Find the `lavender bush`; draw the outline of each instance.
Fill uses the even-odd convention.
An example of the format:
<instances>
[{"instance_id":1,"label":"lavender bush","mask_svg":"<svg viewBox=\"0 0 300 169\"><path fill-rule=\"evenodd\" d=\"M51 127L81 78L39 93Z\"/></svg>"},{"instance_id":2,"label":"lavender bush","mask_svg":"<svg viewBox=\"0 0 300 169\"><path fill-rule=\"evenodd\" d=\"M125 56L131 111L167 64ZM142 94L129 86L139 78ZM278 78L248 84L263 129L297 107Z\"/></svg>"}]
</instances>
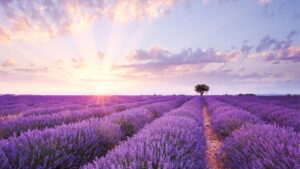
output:
<instances>
[{"instance_id":1,"label":"lavender bush","mask_svg":"<svg viewBox=\"0 0 300 169\"><path fill-rule=\"evenodd\" d=\"M263 120L269 123L275 123L279 125L280 126L293 128L295 131L300 132L300 112L296 110L291 109L284 107L271 104L263 104L255 102L248 101L244 101L242 97L238 98L234 97L219 97L219 99L221 99L227 102L237 106L254 114L259 117Z\"/></svg>"},{"instance_id":2,"label":"lavender bush","mask_svg":"<svg viewBox=\"0 0 300 169\"><path fill-rule=\"evenodd\" d=\"M238 130L233 133L230 137L226 138L222 146L218 155L219 159L223 161L227 168L242 169L264 169L268 168L273 169L295 169L300 168L300 135L291 129L282 128L278 126L269 124L249 124L242 127Z\"/></svg>"},{"instance_id":3,"label":"lavender bush","mask_svg":"<svg viewBox=\"0 0 300 169\"><path fill-rule=\"evenodd\" d=\"M280 106L285 107L289 109L300 110L300 96L298 95L294 95L296 96L228 96L224 97L227 99L227 98L231 100L242 100L248 102L253 102L263 104L268 104Z\"/></svg>"},{"instance_id":4,"label":"lavender bush","mask_svg":"<svg viewBox=\"0 0 300 169\"><path fill-rule=\"evenodd\" d=\"M224 138L228 136L234 131L244 125L248 123L262 123L262 121L257 117L246 111L244 111L236 107L228 105L213 98L207 98L206 101L209 108L210 114L211 114L212 126L213 129L220 138Z\"/></svg>"},{"instance_id":5,"label":"lavender bush","mask_svg":"<svg viewBox=\"0 0 300 169\"><path fill-rule=\"evenodd\" d=\"M206 169L206 162L204 157L205 147L205 139L202 126L202 120L198 121L195 119L199 119L200 106L200 102L199 98L194 98L179 108L168 113L163 117L156 120L152 123L148 125L137 134L108 153L106 156L96 160L95 161L84 166L81 168L88 169L95 168L116 169L131 168L135 169L142 168L173 168L171 169L181 168Z\"/></svg>"},{"instance_id":6,"label":"lavender bush","mask_svg":"<svg viewBox=\"0 0 300 169\"><path fill-rule=\"evenodd\" d=\"M76 166L78 166L86 161L88 161L97 155L97 156L102 155L119 141L122 134L119 126L112 123L104 122L100 122L97 120L89 120L78 124L74 124L66 126L62 126L58 128L48 129L44 131L33 131L22 134L20 137L12 137L6 140L0 140L0 149L5 153L3 160L2 157L0 161L5 161L7 157L9 163L4 167L8 169L13 168L70 168Z\"/></svg>"}]
</instances>

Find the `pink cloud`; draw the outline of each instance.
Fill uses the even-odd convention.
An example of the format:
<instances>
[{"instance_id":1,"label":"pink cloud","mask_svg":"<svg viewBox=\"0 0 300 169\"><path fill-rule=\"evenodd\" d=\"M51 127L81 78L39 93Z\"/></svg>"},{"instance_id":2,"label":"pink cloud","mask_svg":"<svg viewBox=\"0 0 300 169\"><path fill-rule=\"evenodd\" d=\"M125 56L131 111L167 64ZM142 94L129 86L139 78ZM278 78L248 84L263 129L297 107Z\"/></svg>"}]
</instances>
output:
<instances>
[{"instance_id":1,"label":"pink cloud","mask_svg":"<svg viewBox=\"0 0 300 169\"><path fill-rule=\"evenodd\" d=\"M30 38L34 38L53 37L68 33L85 26L90 23L93 19L101 14L105 6L103 1L82 0L70 1L64 1L66 0L58 1L51 0L41 1L27 1L8 0L4 1L0 1L3 10L3 14L5 19L1 23L0 30L0 36L2 41L17 40Z\"/></svg>"},{"instance_id":2,"label":"pink cloud","mask_svg":"<svg viewBox=\"0 0 300 169\"><path fill-rule=\"evenodd\" d=\"M31 74L40 73L47 73L49 69L50 68L44 67L40 68L18 68L14 69L14 71L19 72L27 73Z\"/></svg>"},{"instance_id":3,"label":"pink cloud","mask_svg":"<svg viewBox=\"0 0 300 169\"><path fill-rule=\"evenodd\" d=\"M127 57L131 63L130 64L116 65L115 67L119 68L123 68L130 69L134 71L139 71L152 72L161 72L166 70L170 70L170 68L180 70L186 70L186 66L191 67L208 64L209 63L225 63L233 61L239 58L241 54L241 51L233 50L224 52L213 49L204 50L200 48L196 49L185 49L178 53L174 53L158 45L154 45L147 50L141 49L131 52Z\"/></svg>"},{"instance_id":4,"label":"pink cloud","mask_svg":"<svg viewBox=\"0 0 300 169\"><path fill-rule=\"evenodd\" d=\"M77 58L72 58L71 60L74 68L78 69L82 68L86 66L85 60L84 59L80 57L81 58L75 59Z\"/></svg>"},{"instance_id":5,"label":"pink cloud","mask_svg":"<svg viewBox=\"0 0 300 169\"><path fill-rule=\"evenodd\" d=\"M171 12L179 5L188 6L192 0L114 0L110 1L104 0L74 0L70 1L66 0L50 0L36 1L2 0L0 3L0 15L3 15L3 19L0 22L0 42L6 42L18 40L30 40L48 38L60 36L81 30L91 26L94 21L102 17L106 17L113 21L120 21L118 22L126 23L131 20L142 19L155 19ZM259 3L264 5L269 4L272 0L259 0ZM210 1L204 1L207 3Z\"/></svg>"},{"instance_id":6,"label":"pink cloud","mask_svg":"<svg viewBox=\"0 0 300 169\"><path fill-rule=\"evenodd\" d=\"M279 63L281 61L287 61L300 62L300 47L298 46L289 46L289 47L273 51L271 51L263 52L262 55L265 61L275 61L275 63Z\"/></svg>"},{"instance_id":7,"label":"pink cloud","mask_svg":"<svg viewBox=\"0 0 300 169\"><path fill-rule=\"evenodd\" d=\"M150 19L159 17L160 16L164 15L174 9L177 4L185 4L192 0L188 0L155 0L149 1L129 0L116 0L116 1L108 10L108 16L114 20L118 20L122 22L128 22L131 18L135 19L150 18Z\"/></svg>"},{"instance_id":8,"label":"pink cloud","mask_svg":"<svg viewBox=\"0 0 300 169\"><path fill-rule=\"evenodd\" d=\"M175 8L176 4L185 3L189 1L177 0L158 0L144 1L130 0L126 1L120 0L111 1L101 0L76 0L72 1L64 0L27 1L9 0L0 1L0 6L2 13L4 19L0 23L0 42L6 42L16 40L26 40L39 39L59 36L74 32L91 26L94 20L105 17L122 22L127 22L131 19L141 19L145 18L152 19L166 14Z\"/></svg>"},{"instance_id":9,"label":"pink cloud","mask_svg":"<svg viewBox=\"0 0 300 169\"><path fill-rule=\"evenodd\" d=\"M105 56L105 54L103 52L99 51L97 53L97 57L99 60L103 60Z\"/></svg>"},{"instance_id":10,"label":"pink cloud","mask_svg":"<svg viewBox=\"0 0 300 169\"><path fill-rule=\"evenodd\" d=\"M141 50L132 51L127 57L130 61L153 61L160 60L169 56L170 54L170 52L166 49L162 48L161 46L156 44L156 45L151 46L148 50L139 49Z\"/></svg>"},{"instance_id":11,"label":"pink cloud","mask_svg":"<svg viewBox=\"0 0 300 169\"><path fill-rule=\"evenodd\" d=\"M255 46L242 46L241 51L245 51L246 48L246 53L248 58L260 58L262 57L264 61L271 62L275 64L277 64L283 61L300 62L300 49L299 45L294 43L293 39L296 35L298 32L294 30L292 30L286 37L286 38L282 40L278 40L269 36L266 36L260 40L258 44L255 48L255 52L251 53L251 49Z\"/></svg>"},{"instance_id":12,"label":"pink cloud","mask_svg":"<svg viewBox=\"0 0 300 169\"><path fill-rule=\"evenodd\" d=\"M12 59L8 59L4 60L1 64L2 67L12 67L16 65L16 62Z\"/></svg>"},{"instance_id":13,"label":"pink cloud","mask_svg":"<svg viewBox=\"0 0 300 169\"><path fill-rule=\"evenodd\" d=\"M258 0L258 2L262 5L267 5L273 1L271 0Z\"/></svg>"}]
</instances>

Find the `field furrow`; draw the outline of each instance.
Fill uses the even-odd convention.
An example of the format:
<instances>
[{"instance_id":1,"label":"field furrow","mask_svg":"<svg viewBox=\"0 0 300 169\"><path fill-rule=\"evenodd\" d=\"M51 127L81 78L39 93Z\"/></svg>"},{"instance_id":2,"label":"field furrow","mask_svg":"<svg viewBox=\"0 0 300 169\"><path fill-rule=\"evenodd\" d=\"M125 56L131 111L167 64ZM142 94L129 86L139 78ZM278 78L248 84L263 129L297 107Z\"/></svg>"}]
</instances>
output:
<instances>
[{"instance_id":1,"label":"field furrow","mask_svg":"<svg viewBox=\"0 0 300 169\"><path fill-rule=\"evenodd\" d=\"M202 109L202 113L204 124L204 131L206 139L206 143L207 147L206 152L206 157L209 169L221 169L222 167L222 165L220 161L218 161L216 156L217 154L217 152L220 147L222 143L222 142L217 136L213 130L211 126L211 119L208 112L206 105L204 105Z\"/></svg>"}]
</instances>

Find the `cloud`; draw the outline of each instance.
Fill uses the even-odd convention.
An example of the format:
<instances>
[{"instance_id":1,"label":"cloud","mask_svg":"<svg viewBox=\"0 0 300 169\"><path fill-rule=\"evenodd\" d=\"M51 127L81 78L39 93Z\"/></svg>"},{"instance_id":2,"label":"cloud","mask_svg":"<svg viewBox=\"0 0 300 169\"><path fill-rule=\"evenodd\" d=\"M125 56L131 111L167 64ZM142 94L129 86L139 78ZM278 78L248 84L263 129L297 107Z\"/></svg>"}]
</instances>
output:
<instances>
[{"instance_id":1,"label":"cloud","mask_svg":"<svg viewBox=\"0 0 300 169\"><path fill-rule=\"evenodd\" d=\"M254 47L247 44L248 41L244 41L244 42L241 48L241 52L245 54L245 55L249 55L248 54L251 50L251 49Z\"/></svg>"},{"instance_id":2,"label":"cloud","mask_svg":"<svg viewBox=\"0 0 300 169\"><path fill-rule=\"evenodd\" d=\"M262 53L262 55L265 61L272 61L276 64L280 63L280 61L287 61L300 62L300 47L296 46L289 46L285 48L280 48L279 50L271 51L267 51Z\"/></svg>"},{"instance_id":3,"label":"cloud","mask_svg":"<svg viewBox=\"0 0 300 169\"><path fill-rule=\"evenodd\" d=\"M129 22L131 20L150 19L154 19L168 14L178 6L189 6L193 0L74 0L70 1L66 0L21 1L19 0L2 0L0 3L0 13L1 17L0 26L0 42L6 42L22 40L33 40L61 36L81 30L91 26L94 21L103 18L109 18L110 20L125 23ZM259 3L264 5L269 4L272 0L258 0ZM219 3L224 1L218 0ZM210 2L206 0L205 3Z\"/></svg>"},{"instance_id":4,"label":"cloud","mask_svg":"<svg viewBox=\"0 0 300 169\"><path fill-rule=\"evenodd\" d=\"M167 50L163 48L156 44L155 44L147 50L139 49L141 50L134 51L130 53L127 57L130 61L157 61L162 59L166 59L170 55L172 54Z\"/></svg>"},{"instance_id":5,"label":"cloud","mask_svg":"<svg viewBox=\"0 0 300 169\"><path fill-rule=\"evenodd\" d=\"M251 52L251 49L247 51L249 53L248 57L257 58L262 57L264 61L271 62L275 64L277 64L281 62L281 61L285 61L300 62L300 48L296 43L295 45L293 39L298 33L298 31L294 30L293 30L282 40L278 40L269 36L265 36L265 37L261 39L257 46L255 47L255 51L254 53L250 53ZM243 51L245 47L243 46L241 50Z\"/></svg>"},{"instance_id":6,"label":"cloud","mask_svg":"<svg viewBox=\"0 0 300 169\"><path fill-rule=\"evenodd\" d=\"M160 72L171 68L179 70L185 69L183 70L189 69L189 67L198 67L198 66L210 63L224 63L232 61L238 59L240 56L240 51L232 50L227 52L223 52L212 49L204 50L200 48L194 50L192 49L185 49L178 53L177 54L163 48L158 45L155 45L146 50L141 49L136 51L131 52L127 57L130 62L129 64L115 65L115 68L122 68L131 69L134 71L139 71L156 72Z\"/></svg>"},{"instance_id":7,"label":"cloud","mask_svg":"<svg viewBox=\"0 0 300 169\"><path fill-rule=\"evenodd\" d=\"M41 68L15 68L14 71L19 72L28 73L32 74L33 73L44 73L48 72L49 69L47 67L43 67Z\"/></svg>"},{"instance_id":8,"label":"cloud","mask_svg":"<svg viewBox=\"0 0 300 169\"><path fill-rule=\"evenodd\" d=\"M263 5L267 5L271 3L273 1L271 0L258 0L259 4Z\"/></svg>"},{"instance_id":9,"label":"cloud","mask_svg":"<svg viewBox=\"0 0 300 169\"><path fill-rule=\"evenodd\" d=\"M84 59L80 57L81 58L72 58L71 60L74 68L78 69L82 68L86 66Z\"/></svg>"},{"instance_id":10,"label":"cloud","mask_svg":"<svg viewBox=\"0 0 300 169\"><path fill-rule=\"evenodd\" d=\"M258 72L254 72L244 73L240 74L239 72L232 72L235 70L230 71L216 70L217 71L207 72L202 72L200 71L195 74L191 76L188 75L189 78L199 79L199 77L204 78L202 79L208 80L212 82L221 84L223 83L227 85L232 84L238 84L238 85L242 84L253 83L272 82L282 79L282 78L286 76L282 73L276 73Z\"/></svg>"},{"instance_id":11,"label":"cloud","mask_svg":"<svg viewBox=\"0 0 300 169\"><path fill-rule=\"evenodd\" d=\"M296 36L298 33L298 31L297 30L294 30L290 31L290 32L287 36L286 38L289 40L293 40L291 39Z\"/></svg>"},{"instance_id":12,"label":"cloud","mask_svg":"<svg viewBox=\"0 0 300 169\"><path fill-rule=\"evenodd\" d=\"M185 0L152 0L148 1L134 0L117 0L115 4L111 6L108 10L108 15L111 19L116 20L118 20L122 22L127 22L131 19L137 19L148 18L152 19L164 15L168 13L176 7L176 5L181 4L185 4L190 3L188 2L192 0L183 1Z\"/></svg>"},{"instance_id":13,"label":"cloud","mask_svg":"<svg viewBox=\"0 0 300 169\"><path fill-rule=\"evenodd\" d=\"M256 52L261 52L261 51L269 49L271 46L278 43L277 41L269 36L267 36L262 39L260 41L257 47L256 48Z\"/></svg>"},{"instance_id":14,"label":"cloud","mask_svg":"<svg viewBox=\"0 0 300 169\"><path fill-rule=\"evenodd\" d=\"M202 2L206 5L213 1L216 1L220 3L233 2L237 0L202 0ZM256 0L258 4L265 6L266 5L270 4L272 1L273 0Z\"/></svg>"},{"instance_id":15,"label":"cloud","mask_svg":"<svg viewBox=\"0 0 300 169\"><path fill-rule=\"evenodd\" d=\"M17 64L16 63L13 59L8 59L4 60L1 64L2 67L13 67Z\"/></svg>"},{"instance_id":16,"label":"cloud","mask_svg":"<svg viewBox=\"0 0 300 169\"><path fill-rule=\"evenodd\" d=\"M249 44L246 40L239 49L233 49L225 51L221 51L214 49L207 49L205 50L201 48L191 49L184 49L178 52L174 52L157 44L147 49L141 49L130 52L127 56L128 62L125 64L118 64L113 66L113 70L132 75L135 80L142 76L142 80L151 81L158 81L162 83L175 83L178 85L183 85L195 83L200 80L214 84L223 85L246 85L260 83L270 84L279 81L283 81L293 79L298 74L295 72L286 72L288 66L290 70L294 70L295 65L294 63L275 65L270 63L285 61L299 62L299 55L300 51L298 46L293 45L292 40L288 40L289 35L285 39L280 41L271 37L264 37L257 45ZM261 59L254 61L249 57L254 54L263 59ZM268 52L273 55L263 56L263 53L267 53ZM258 52L255 51L259 48Z\"/></svg>"},{"instance_id":17,"label":"cloud","mask_svg":"<svg viewBox=\"0 0 300 169\"><path fill-rule=\"evenodd\" d=\"M184 4L190 1L176 0L161 0L163 1L155 0L148 1L130 0L125 1L123 0L115 0L111 1L103 0L75 0L73 1L63 0L25 1L13 0L0 1L0 15L5 19L1 19L0 24L0 41L7 42L17 40L28 40L55 37L67 34L89 27L93 21L102 17L107 17L112 20L116 20L122 22L127 22L131 19L142 19L146 18L151 19L167 14L176 7L180 3Z\"/></svg>"},{"instance_id":18,"label":"cloud","mask_svg":"<svg viewBox=\"0 0 300 169\"><path fill-rule=\"evenodd\" d=\"M0 74L5 74L6 72L0 69Z\"/></svg>"},{"instance_id":19,"label":"cloud","mask_svg":"<svg viewBox=\"0 0 300 169\"><path fill-rule=\"evenodd\" d=\"M10 37L8 33L7 34L7 30L6 32L3 27L0 25L0 42L9 42L10 41Z\"/></svg>"},{"instance_id":20,"label":"cloud","mask_svg":"<svg viewBox=\"0 0 300 169\"><path fill-rule=\"evenodd\" d=\"M103 60L105 55L104 54L103 52L99 51L97 53L97 57L99 60Z\"/></svg>"},{"instance_id":21,"label":"cloud","mask_svg":"<svg viewBox=\"0 0 300 169\"><path fill-rule=\"evenodd\" d=\"M72 32L87 26L91 21L97 17L101 16L105 7L104 1L100 0L95 1L89 0L61 1L50 0L40 1L27 1L9 0L4 1L0 1L2 8L4 19L1 23L0 30L1 40L16 40L25 39L28 37L32 38L49 37L54 37Z\"/></svg>"},{"instance_id":22,"label":"cloud","mask_svg":"<svg viewBox=\"0 0 300 169\"><path fill-rule=\"evenodd\" d=\"M294 30L290 31L284 40L277 40L274 38L269 37L271 36L266 36L260 40L260 41L257 47L256 48L256 52L260 52L262 51L271 49L276 50L284 49L290 47L293 42L293 38L298 34L298 32L297 30Z\"/></svg>"}]
</instances>

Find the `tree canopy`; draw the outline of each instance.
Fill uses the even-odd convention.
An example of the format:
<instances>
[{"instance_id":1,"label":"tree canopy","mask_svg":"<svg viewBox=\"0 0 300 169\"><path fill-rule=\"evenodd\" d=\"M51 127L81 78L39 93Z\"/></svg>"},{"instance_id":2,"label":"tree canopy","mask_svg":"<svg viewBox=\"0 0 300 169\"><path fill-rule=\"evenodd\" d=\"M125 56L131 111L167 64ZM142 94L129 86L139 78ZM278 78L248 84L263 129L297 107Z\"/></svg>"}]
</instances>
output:
<instances>
[{"instance_id":1,"label":"tree canopy","mask_svg":"<svg viewBox=\"0 0 300 169\"><path fill-rule=\"evenodd\" d=\"M205 84L197 84L195 87L195 91L201 94L202 95L205 93L203 92L208 92L209 90L209 86L208 86Z\"/></svg>"}]
</instances>

